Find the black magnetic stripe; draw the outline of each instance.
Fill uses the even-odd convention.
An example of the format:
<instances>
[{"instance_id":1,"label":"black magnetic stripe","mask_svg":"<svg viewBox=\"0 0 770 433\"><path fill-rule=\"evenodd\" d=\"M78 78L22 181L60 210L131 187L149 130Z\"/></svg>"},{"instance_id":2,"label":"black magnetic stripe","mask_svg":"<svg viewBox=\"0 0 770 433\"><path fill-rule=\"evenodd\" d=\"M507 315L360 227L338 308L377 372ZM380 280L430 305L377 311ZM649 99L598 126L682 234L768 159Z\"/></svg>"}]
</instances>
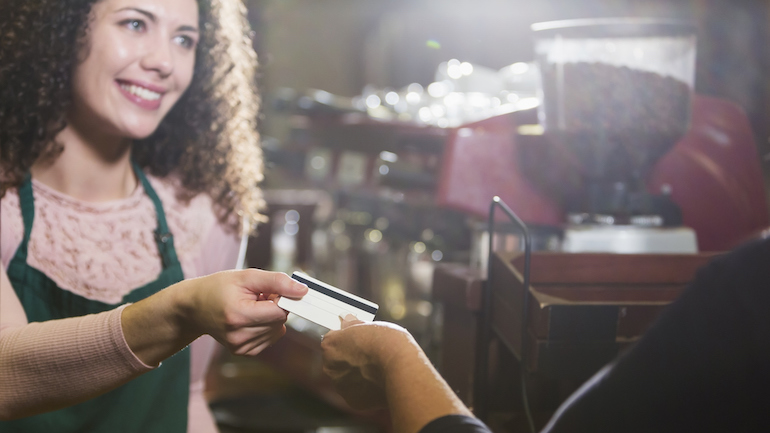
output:
<instances>
[{"instance_id":1,"label":"black magnetic stripe","mask_svg":"<svg viewBox=\"0 0 770 433\"><path fill-rule=\"evenodd\" d=\"M292 275L292 278L306 285L311 289L328 296L360 309L373 314L377 314L377 308L363 303L355 299L350 298L344 294L331 290L316 283L297 275Z\"/></svg>"}]
</instances>

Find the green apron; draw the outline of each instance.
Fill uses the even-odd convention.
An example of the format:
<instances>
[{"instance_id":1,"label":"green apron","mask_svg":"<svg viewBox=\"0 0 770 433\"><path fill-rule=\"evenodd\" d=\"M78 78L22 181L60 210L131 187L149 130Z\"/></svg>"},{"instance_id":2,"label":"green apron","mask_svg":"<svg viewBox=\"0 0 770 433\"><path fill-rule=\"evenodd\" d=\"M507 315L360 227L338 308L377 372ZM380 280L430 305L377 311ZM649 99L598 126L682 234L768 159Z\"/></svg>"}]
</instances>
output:
<instances>
[{"instance_id":1,"label":"green apron","mask_svg":"<svg viewBox=\"0 0 770 433\"><path fill-rule=\"evenodd\" d=\"M18 432L143 432L183 433L187 430L190 369L190 356L188 347L163 362L161 366L110 392L80 404L56 411L8 422L0 422L0 433ZM183 279L183 275L167 225L161 202L139 167L134 165L135 172L155 206L157 217L157 227L155 235L163 267L158 279L127 294L120 304L113 305L87 299L59 287L43 273L27 265L27 250L34 218L34 203L31 180L29 174L18 190L24 225L24 237L8 268L8 276L30 322L38 322L97 313L113 309L125 303L137 302Z\"/></svg>"}]
</instances>

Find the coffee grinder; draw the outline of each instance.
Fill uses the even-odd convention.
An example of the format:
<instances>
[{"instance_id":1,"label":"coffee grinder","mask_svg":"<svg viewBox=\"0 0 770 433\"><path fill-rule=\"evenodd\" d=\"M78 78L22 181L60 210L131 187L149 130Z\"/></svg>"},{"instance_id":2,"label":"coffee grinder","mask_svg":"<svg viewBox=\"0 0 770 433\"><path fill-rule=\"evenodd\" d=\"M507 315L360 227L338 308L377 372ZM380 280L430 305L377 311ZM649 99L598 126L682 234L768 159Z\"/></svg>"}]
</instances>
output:
<instances>
[{"instance_id":1,"label":"coffee grinder","mask_svg":"<svg viewBox=\"0 0 770 433\"><path fill-rule=\"evenodd\" d=\"M549 185L566 211L567 223L562 248L566 252L668 253L697 253L697 240L693 230L682 225L681 212L665 191L648 192L645 179L654 165L688 131L695 74L696 37L694 27L680 22L626 18L554 21L533 24L535 54L541 77L542 99L538 114L544 133L543 145L551 160L542 162L558 172L559 185Z\"/></svg>"}]
</instances>

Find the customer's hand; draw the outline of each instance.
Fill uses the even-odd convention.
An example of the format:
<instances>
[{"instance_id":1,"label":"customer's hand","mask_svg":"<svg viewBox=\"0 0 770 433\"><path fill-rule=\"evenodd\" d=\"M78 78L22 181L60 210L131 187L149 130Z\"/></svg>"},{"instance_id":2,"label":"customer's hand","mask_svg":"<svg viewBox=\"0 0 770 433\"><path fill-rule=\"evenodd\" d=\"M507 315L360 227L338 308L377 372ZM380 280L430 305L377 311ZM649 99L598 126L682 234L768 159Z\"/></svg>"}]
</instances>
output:
<instances>
[{"instance_id":1,"label":"customer's hand","mask_svg":"<svg viewBox=\"0 0 770 433\"><path fill-rule=\"evenodd\" d=\"M342 329L338 331L330 331L324 337L321 345L323 352L323 370L332 380L337 390L350 406L356 409L373 409L387 406L385 375L392 368L406 357L415 357L420 350L413 338L403 327L387 322L364 323L349 315L342 323Z\"/></svg>"},{"instance_id":2,"label":"customer's hand","mask_svg":"<svg viewBox=\"0 0 770 433\"><path fill-rule=\"evenodd\" d=\"M431 421L446 415L458 415L473 416L463 404L435 369L428 358L408 331L394 324L385 322L362 323L350 316L343 321L341 330L327 332L322 342L324 370L332 379L340 393L353 408L370 409L387 405L391 416L393 431L404 433L416 433Z\"/></svg>"}]
</instances>

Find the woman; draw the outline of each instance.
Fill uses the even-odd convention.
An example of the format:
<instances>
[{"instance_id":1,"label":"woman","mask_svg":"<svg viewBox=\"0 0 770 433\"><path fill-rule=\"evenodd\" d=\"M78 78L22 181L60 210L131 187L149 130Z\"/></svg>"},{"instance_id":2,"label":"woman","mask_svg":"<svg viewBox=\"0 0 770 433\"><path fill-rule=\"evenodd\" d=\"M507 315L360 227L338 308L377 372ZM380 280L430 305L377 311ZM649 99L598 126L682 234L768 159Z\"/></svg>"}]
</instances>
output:
<instances>
[{"instance_id":1,"label":"woman","mask_svg":"<svg viewBox=\"0 0 770 433\"><path fill-rule=\"evenodd\" d=\"M269 300L275 295L302 297L306 289L283 274L251 270L214 273L235 266L238 230L249 232L258 220L261 198L256 183L262 179L255 127L257 102L254 80L255 56L249 42L241 4L236 0L207 1L183 0L0 1L0 259L0 420L0 432L54 431L113 431L172 432L216 430L202 395L203 379L214 341L196 338L207 333L238 354L256 354L284 334L286 313Z\"/></svg>"}]
</instances>

